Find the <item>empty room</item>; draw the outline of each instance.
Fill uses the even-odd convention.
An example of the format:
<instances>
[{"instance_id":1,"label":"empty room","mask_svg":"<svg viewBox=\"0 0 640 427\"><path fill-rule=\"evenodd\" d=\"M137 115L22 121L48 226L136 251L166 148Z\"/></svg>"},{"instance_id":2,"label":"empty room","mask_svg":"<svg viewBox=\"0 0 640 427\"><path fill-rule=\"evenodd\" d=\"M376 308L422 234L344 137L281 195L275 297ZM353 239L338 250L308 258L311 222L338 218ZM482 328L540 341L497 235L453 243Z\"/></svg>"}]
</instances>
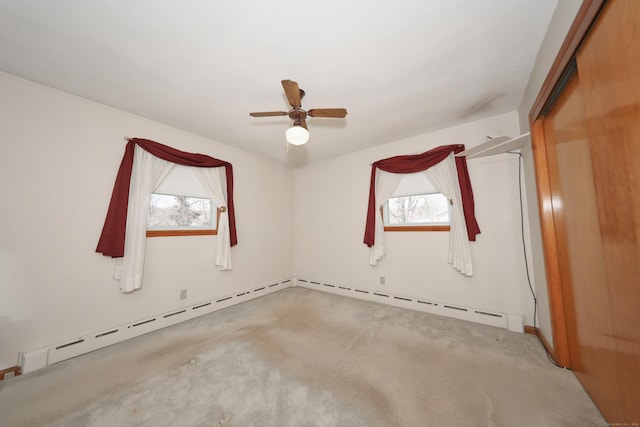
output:
<instances>
[{"instance_id":1,"label":"empty room","mask_svg":"<svg viewBox=\"0 0 640 427\"><path fill-rule=\"evenodd\" d=\"M640 425L640 78L640 0L400 0L389 3L276 1L213 2L0 0L0 419L2 426L575 426Z\"/></svg>"}]
</instances>

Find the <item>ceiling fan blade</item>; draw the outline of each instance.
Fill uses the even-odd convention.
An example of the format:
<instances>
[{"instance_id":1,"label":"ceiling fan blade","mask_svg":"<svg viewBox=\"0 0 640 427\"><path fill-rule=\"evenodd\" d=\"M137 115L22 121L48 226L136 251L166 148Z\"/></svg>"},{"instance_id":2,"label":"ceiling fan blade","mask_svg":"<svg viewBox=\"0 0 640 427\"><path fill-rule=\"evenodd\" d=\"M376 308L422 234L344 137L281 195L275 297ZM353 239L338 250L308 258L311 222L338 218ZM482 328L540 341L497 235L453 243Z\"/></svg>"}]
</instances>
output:
<instances>
[{"instance_id":1,"label":"ceiling fan blade","mask_svg":"<svg viewBox=\"0 0 640 427\"><path fill-rule=\"evenodd\" d=\"M275 111L273 112L254 112L250 113L250 116L255 117L260 117L279 116L285 116L289 114L287 112L279 111Z\"/></svg>"},{"instance_id":2,"label":"ceiling fan blade","mask_svg":"<svg viewBox=\"0 0 640 427\"><path fill-rule=\"evenodd\" d=\"M297 82L290 80L282 80L281 82L289 102L292 107L297 108L301 107L301 97L300 90L298 86Z\"/></svg>"},{"instance_id":3,"label":"ceiling fan blade","mask_svg":"<svg viewBox=\"0 0 640 427\"><path fill-rule=\"evenodd\" d=\"M347 114L347 110L343 108L332 108L328 109L312 109L307 112L308 115L312 117L340 118L344 118Z\"/></svg>"}]
</instances>

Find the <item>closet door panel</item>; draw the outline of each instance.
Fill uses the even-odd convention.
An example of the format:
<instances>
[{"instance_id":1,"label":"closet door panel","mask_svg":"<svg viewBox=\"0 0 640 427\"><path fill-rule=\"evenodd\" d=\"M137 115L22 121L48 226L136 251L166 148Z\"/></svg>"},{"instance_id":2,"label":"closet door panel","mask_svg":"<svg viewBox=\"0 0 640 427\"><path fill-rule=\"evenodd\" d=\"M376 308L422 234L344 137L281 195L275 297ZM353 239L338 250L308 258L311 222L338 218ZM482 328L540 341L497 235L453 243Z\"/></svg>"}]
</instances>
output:
<instances>
[{"instance_id":1,"label":"closet door panel","mask_svg":"<svg viewBox=\"0 0 640 427\"><path fill-rule=\"evenodd\" d=\"M578 74L574 74L544 121L545 139L553 215L561 289L564 302L564 309L571 366L586 390L595 402L601 402L600 408L604 413L615 414L623 411L618 399L619 383L611 320L611 302L603 256L603 244L597 200L598 196L593 173L593 161L585 114L584 101Z\"/></svg>"},{"instance_id":2,"label":"closet door panel","mask_svg":"<svg viewBox=\"0 0 640 427\"><path fill-rule=\"evenodd\" d=\"M602 238L602 262L605 270L611 328L609 334L614 347L605 349L616 353L615 373L620 389L616 397L623 407L622 413L607 419L611 422L640 422L640 254L640 42L640 0L617 0L609 2L577 55L577 61L581 91L584 98L586 126L590 145L600 230Z\"/></svg>"}]
</instances>

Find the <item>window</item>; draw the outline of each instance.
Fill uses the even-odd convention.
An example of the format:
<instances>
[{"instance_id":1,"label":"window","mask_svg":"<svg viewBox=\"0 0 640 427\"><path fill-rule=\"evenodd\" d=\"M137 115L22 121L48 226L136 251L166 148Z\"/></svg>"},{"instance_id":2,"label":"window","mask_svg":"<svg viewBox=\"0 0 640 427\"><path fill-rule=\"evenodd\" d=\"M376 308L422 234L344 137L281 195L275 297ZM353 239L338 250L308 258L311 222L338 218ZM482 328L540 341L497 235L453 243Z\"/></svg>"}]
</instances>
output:
<instances>
[{"instance_id":1,"label":"window","mask_svg":"<svg viewBox=\"0 0 640 427\"><path fill-rule=\"evenodd\" d=\"M151 194L147 220L147 237L210 235L217 235L217 228L220 212L206 193L193 173L186 167L177 165L156 190Z\"/></svg>"},{"instance_id":2,"label":"window","mask_svg":"<svg viewBox=\"0 0 640 427\"><path fill-rule=\"evenodd\" d=\"M436 190L423 173L405 175L399 186L383 206L383 214L385 231L449 231L452 206L447 198Z\"/></svg>"}]
</instances>

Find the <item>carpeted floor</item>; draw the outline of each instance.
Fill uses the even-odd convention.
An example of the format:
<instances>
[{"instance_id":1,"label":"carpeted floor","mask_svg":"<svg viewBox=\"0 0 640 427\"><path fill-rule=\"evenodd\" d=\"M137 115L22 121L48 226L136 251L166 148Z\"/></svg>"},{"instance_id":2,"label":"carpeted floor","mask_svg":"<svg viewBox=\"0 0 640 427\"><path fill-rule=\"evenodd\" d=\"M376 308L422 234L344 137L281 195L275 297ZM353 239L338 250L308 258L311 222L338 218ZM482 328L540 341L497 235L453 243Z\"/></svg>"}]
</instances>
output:
<instances>
[{"instance_id":1,"label":"carpeted floor","mask_svg":"<svg viewBox=\"0 0 640 427\"><path fill-rule=\"evenodd\" d=\"M537 338L500 329L300 288L290 288L235 306L0 383L0 425L7 426L296 426L472 426L605 427L606 423L571 372L550 365Z\"/></svg>"}]
</instances>

